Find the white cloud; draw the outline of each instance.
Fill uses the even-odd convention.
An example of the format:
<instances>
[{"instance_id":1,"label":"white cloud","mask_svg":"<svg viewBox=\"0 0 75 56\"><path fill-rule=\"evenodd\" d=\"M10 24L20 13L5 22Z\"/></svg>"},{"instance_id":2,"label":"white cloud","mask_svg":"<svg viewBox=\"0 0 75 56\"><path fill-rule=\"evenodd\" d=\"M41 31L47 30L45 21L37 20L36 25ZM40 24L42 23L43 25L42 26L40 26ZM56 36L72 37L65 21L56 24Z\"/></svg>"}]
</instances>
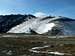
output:
<instances>
[{"instance_id":1,"label":"white cloud","mask_svg":"<svg viewBox=\"0 0 75 56\"><path fill-rule=\"evenodd\" d=\"M38 12L34 13L34 16L39 17L44 17L49 16L45 13L41 12Z\"/></svg>"}]
</instances>

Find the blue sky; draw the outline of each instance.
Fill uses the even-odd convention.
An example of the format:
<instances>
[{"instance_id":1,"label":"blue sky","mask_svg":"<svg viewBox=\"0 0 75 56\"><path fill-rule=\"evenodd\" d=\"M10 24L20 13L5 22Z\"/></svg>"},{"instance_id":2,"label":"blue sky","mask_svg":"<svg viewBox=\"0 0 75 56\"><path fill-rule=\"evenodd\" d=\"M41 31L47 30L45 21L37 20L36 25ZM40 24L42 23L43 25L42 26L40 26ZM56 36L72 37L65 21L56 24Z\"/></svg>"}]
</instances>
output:
<instances>
[{"instance_id":1,"label":"blue sky","mask_svg":"<svg viewBox=\"0 0 75 56\"><path fill-rule=\"evenodd\" d=\"M64 16L72 18L75 18L75 0L0 0L0 15L14 14L32 14L41 13L44 14L42 13L49 15L51 15L56 16L54 15L59 16Z\"/></svg>"}]
</instances>

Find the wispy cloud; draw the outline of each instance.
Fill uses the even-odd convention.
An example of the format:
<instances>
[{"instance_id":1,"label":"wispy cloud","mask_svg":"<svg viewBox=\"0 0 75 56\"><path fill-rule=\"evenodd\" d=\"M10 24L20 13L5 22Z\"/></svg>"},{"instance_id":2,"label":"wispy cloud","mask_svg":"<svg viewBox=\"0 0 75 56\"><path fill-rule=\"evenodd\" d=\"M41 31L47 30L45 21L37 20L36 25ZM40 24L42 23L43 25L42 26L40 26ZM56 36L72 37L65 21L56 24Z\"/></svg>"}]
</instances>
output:
<instances>
[{"instance_id":1,"label":"wispy cloud","mask_svg":"<svg viewBox=\"0 0 75 56\"><path fill-rule=\"evenodd\" d=\"M35 15L37 17L44 17L49 15L43 12L37 12L32 15Z\"/></svg>"}]
</instances>

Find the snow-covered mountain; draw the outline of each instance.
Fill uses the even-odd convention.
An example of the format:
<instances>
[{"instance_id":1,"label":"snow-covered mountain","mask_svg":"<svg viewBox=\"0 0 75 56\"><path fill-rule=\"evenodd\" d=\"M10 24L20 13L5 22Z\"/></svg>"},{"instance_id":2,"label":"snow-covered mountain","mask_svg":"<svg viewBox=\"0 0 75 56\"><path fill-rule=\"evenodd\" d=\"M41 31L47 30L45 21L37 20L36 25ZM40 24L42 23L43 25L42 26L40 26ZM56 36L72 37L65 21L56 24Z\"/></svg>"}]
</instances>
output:
<instances>
[{"instance_id":1,"label":"snow-covered mountain","mask_svg":"<svg viewBox=\"0 0 75 56\"><path fill-rule=\"evenodd\" d=\"M5 16L0 16L0 32L3 33L1 32L12 33L22 33L33 34L37 34L52 35L74 35L75 33L75 25L74 27L75 23L75 20L73 19L72 19L65 17L58 16L58 17L55 16L51 17L53 16L42 17L38 17L31 15L7 15Z\"/></svg>"}]
</instances>

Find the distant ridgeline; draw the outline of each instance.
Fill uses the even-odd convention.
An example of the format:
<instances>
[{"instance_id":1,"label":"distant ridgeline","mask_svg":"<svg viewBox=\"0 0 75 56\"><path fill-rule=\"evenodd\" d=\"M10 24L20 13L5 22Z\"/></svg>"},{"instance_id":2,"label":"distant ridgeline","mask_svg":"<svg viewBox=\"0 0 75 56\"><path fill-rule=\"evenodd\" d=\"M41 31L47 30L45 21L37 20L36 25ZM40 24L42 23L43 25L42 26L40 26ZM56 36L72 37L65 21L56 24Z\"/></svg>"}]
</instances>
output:
<instances>
[{"instance_id":1,"label":"distant ridgeline","mask_svg":"<svg viewBox=\"0 0 75 56\"><path fill-rule=\"evenodd\" d=\"M5 16L1 15L0 18L0 33L20 33L33 34L37 34L52 35L75 35L75 20L74 19L66 18L68 17L57 16L59 17L53 16L41 17L37 17L30 14L28 15L23 15L17 14L19 15L3 15Z\"/></svg>"}]
</instances>

